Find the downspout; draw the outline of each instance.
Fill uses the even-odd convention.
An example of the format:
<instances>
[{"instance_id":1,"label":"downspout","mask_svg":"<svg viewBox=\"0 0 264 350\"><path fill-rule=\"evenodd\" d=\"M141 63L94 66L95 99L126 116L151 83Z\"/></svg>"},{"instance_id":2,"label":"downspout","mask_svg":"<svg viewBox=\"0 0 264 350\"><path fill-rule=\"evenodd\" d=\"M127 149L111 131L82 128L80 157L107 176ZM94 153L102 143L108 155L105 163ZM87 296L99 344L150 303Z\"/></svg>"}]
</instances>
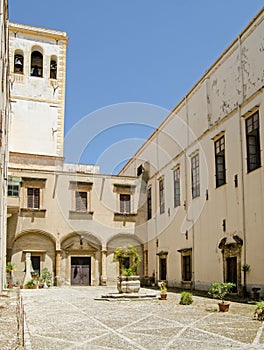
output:
<instances>
[{"instance_id":1,"label":"downspout","mask_svg":"<svg viewBox=\"0 0 264 350\"><path fill-rule=\"evenodd\" d=\"M156 205L155 224L155 234L156 240L155 244L156 248L156 268L155 281L155 285L158 285L158 272L159 262L158 260L159 258L157 254L158 254L158 250L159 240L157 234L157 226L158 208L158 200L157 189L157 185L156 183L155 190L155 201ZM158 132L157 130L156 139L156 154L157 168L159 172L159 157L158 153L159 151L158 136Z\"/></svg>"},{"instance_id":2,"label":"downspout","mask_svg":"<svg viewBox=\"0 0 264 350\"><path fill-rule=\"evenodd\" d=\"M194 250L195 246L194 231L194 222L192 218L189 218L189 208L188 191L189 187L188 186L187 179L188 181L187 172L187 151L190 143L189 126L189 120L188 105L187 94L185 97L186 114L187 132L187 139L186 150L184 154L185 164L185 197L186 195L185 203L186 217L186 221L192 223L191 230L192 228L192 253L191 257L192 265L192 282L191 289L194 290L195 288L195 267ZM188 232L186 232L186 240L188 236Z\"/></svg>"},{"instance_id":3,"label":"downspout","mask_svg":"<svg viewBox=\"0 0 264 350\"><path fill-rule=\"evenodd\" d=\"M239 37L238 35L239 53L239 57L240 73L241 83L242 99L241 103L238 103L239 126L240 140L240 147L241 175L241 189L242 211L242 232L243 238L244 244L243 242L244 251L243 264L245 265L247 260L246 243L247 243L246 228L246 222L245 215L246 217L245 198L245 192L244 171L244 162L243 141L243 136L241 118L241 106L245 100L244 81L243 67L242 60L241 39L240 35ZM243 270L243 275L244 285L246 285L246 271Z\"/></svg>"}]
</instances>

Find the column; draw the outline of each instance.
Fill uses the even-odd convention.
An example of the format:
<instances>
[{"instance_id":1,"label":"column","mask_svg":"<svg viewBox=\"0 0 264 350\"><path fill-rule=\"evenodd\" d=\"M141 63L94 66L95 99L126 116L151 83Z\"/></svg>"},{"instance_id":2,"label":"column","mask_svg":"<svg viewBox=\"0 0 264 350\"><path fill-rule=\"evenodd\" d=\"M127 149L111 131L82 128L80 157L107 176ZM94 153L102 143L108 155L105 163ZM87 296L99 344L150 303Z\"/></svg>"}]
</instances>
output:
<instances>
[{"instance_id":1,"label":"column","mask_svg":"<svg viewBox=\"0 0 264 350\"><path fill-rule=\"evenodd\" d=\"M107 250L105 247L103 250L102 248L101 254L102 266L101 281L101 285L105 286L107 283L107 271L106 273L107 269Z\"/></svg>"},{"instance_id":2,"label":"column","mask_svg":"<svg viewBox=\"0 0 264 350\"><path fill-rule=\"evenodd\" d=\"M61 284L61 278L60 274L61 268L61 253L60 249L59 252L57 249L56 254L56 258L55 275L55 284L56 286L60 286Z\"/></svg>"},{"instance_id":3,"label":"column","mask_svg":"<svg viewBox=\"0 0 264 350\"><path fill-rule=\"evenodd\" d=\"M26 256L25 263L25 275L23 284L25 285L26 283L32 279L31 270L31 264L32 266L31 259L31 253L29 252L27 252L25 256Z\"/></svg>"}]
</instances>

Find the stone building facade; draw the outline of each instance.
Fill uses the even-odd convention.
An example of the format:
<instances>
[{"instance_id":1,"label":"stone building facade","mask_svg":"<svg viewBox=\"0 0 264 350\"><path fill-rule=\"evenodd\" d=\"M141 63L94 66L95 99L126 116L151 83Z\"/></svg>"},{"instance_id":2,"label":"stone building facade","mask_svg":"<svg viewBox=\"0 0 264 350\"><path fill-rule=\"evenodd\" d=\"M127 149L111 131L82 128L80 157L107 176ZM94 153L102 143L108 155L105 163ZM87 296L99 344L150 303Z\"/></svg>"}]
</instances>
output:
<instances>
[{"instance_id":1,"label":"stone building facade","mask_svg":"<svg viewBox=\"0 0 264 350\"><path fill-rule=\"evenodd\" d=\"M97 166L65 164L63 160L63 132L67 35L62 32L10 23L10 64L12 111L10 142L7 255L17 265L16 278L23 283L33 273L40 273L45 266L52 272L55 284L90 285L113 283L119 272L117 264L112 262L115 247L130 244L136 246L142 260L138 271L140 275L159 280L167 280L169 286L206 290L214 280L235 282L237 292L245 283L248 288L259 287L263 296L264 286L262 269L264 244L263 235L263 209L264 205L263 174L264 94L264 9L262 9L242 32L177 105L117 176L101 175Z\"/></svg>"},{"instance_id":2,"label":"stone building facade","mask_svg":"<svg viewBox=\"0 0 264 350\"><path fill-rule=\"evenodd\" d=\"M254 287L261 288L262 296L264 292L263 266L264 262L263 215L264 202L263 181L264 177L263 166L264 162L263 149L264 137L264 10L262 9L180 102L122 170L120 175L136 176L138 168L144 169L147 180L145 222L135 229L139 237L143 231L147 238L144 246L145 256L148 256L148 275L154 273L157 279L167 280L169 285L174 286L207 290L212 280L235 282L238 290L246 284L249 291Z\"/></svg>"},{"instance_id":3,"label":"stone building facade","mask_svg":"<svg viewBox=\"0 0 264 350\"><path fill-rule=\"evenodd\" d=\"M0 109L1 107L0 116L0 291L3 289L5 281L6 253L6 219L7 221L6 212L7 175L8 155L8 138L9 116L10 109L9 102L9 91L8 70L9 66L8 57L9 56L8 49L8 5L6 0L0 0L0 36L1 40L0 47L0 77L1 75L0 84Z\"/></svg>"}]
</instances>

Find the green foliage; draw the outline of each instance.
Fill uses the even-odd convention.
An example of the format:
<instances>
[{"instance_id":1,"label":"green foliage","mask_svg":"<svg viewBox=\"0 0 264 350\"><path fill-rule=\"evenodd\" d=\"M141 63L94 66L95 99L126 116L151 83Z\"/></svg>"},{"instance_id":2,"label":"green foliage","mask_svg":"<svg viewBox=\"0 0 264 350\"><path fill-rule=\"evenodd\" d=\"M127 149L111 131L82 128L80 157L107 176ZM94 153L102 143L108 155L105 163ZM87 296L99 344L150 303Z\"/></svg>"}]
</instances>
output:
<instances>
[{"instance_id":1,"label":"green foliage","mask_svg":"<svg viewBox=\"0 0 264 350\"><path fill-rule=\"evenodd\" d=\"M11 262L8 262L6 266L6 272L16 271L17 268L15 264Z\"/></svg>"},{"instance_id":2,"label":"green foliage","mask_svg":"<svg viewBox=\"0 0 264 350\"><path fill-rule=\"evenodd\" d=\"M50 286L52 281L52 274L47 268L43 268L40 279L40 282L47 285L48 286Z\"/></svg>"},{"instance_id":3,"label":"green foliage","mask_svg":"<svg viewBox=\"0 0 264 350\"><path fill-rule=\"evenodd\" d=\"M193 303L193 298L191 297L193 297L192 293L188 292L182 292L181 294L181 298L179 304L184 305L189 305Z\"/></svg>"},{"instance_id":4,"label":"green foliage","mask_svg":"<svg viewBox=\"0 0 264 350\"><path fill-rule=\"evenodd\" d=\"M242 267L242 271L247 272L250 270L250 265L248 264L244 264Z\"/></svg>"},{"instance_id":5,"label":"green foliage","mask_svg":"<svg viewBox=\"0 0 264 350\"><path fill-rule=\"evenodd\" d=\"M213 298L215 298L220 299L223 303L224 301L224 297L229 293L230 293L235 286L235 284L230 282L214 282L210 284L212 285L211 286L208 292L209 295L213 296Z\"/></svg>"},{"instance_id":6,"label":"green foliage","mask_svg":"<svg viewBox=\"0 0 264 350\"><path fill-rule=\"evenodd\" d=\"M26 284L26 287L31 288L35 287L36 285L36 281L33 279L29 280Z\"/></svg>"},{"instance_id":7,"label":"green foliage","mask_svg":"<svg viewBox=\"0 0 264 350\"><path fill-rule=\"evenodd\" d=\"M160 293L162 294L166 294L167 293L167 289L166 282L164 281L160 281L162 282L158 282L158 285L160 289Z\"/></svg>"},{"instance_id":8,"label":"green foliage","mask_svg":"<svg viewBox=\"0 0 264 350\"><path fill-rule=\"evenodd\" d=\"M115 248L114 256L113 261L115 262L119 262L122 275L131 276L135 275L138 265L141 260L139 255L135 247L128 245L129 246ZM132 262L132 266L128 267L127 269L124 265L124 258L130 258Z\"/></svg>"},{"instance_id":9,"label":"green foliage","mask_svg":"<svg viewBox=\"0 0 264 350\"><path fill-rule=\"evenodd\" d=\"M256 303L256 308L254 313L254 317L258 320L263 321L264 319L264 301L263 301Z\"/></svg>"}]
</instances>

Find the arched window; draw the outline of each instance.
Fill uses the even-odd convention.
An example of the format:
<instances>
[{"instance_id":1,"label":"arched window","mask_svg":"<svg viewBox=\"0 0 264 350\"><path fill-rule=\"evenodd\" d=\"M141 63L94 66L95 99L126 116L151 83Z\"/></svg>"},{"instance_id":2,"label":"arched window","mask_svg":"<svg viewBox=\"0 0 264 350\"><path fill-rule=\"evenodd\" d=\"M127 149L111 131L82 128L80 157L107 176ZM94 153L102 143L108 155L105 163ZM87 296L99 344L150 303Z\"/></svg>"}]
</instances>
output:
<instances>
[{"instance_id":1,"label":"arched window","mask_svg":"<svg viewBox=\"0 0 264 350\"><path fill-rule=\"evenodd\" d=\"M32 76L41 77L43 76L43 55L38 51L33 51L31 54L31 71L30 75Z\"/></svg>"},{"instance_id":2,"label":"arched window","mask_svg":"<svg viewBox=\"0 0 264 350\"><path fill-rule=\"evenodd\" d=\"M17 50L15 51L14 60L14 73L21 74L23 74L24 68L24 61L23 52L19 50Z\"/></svg>"},{"instance_id":3,"label":"arched window","mask_svg":"<svg viewBox=\"0 0 264 350\"><path fill-rule=\"evenodd\" d=\"M50 63L50 79L57 79L57 57L55 56L51 56Z\"/></svg>"}]
</instances>

